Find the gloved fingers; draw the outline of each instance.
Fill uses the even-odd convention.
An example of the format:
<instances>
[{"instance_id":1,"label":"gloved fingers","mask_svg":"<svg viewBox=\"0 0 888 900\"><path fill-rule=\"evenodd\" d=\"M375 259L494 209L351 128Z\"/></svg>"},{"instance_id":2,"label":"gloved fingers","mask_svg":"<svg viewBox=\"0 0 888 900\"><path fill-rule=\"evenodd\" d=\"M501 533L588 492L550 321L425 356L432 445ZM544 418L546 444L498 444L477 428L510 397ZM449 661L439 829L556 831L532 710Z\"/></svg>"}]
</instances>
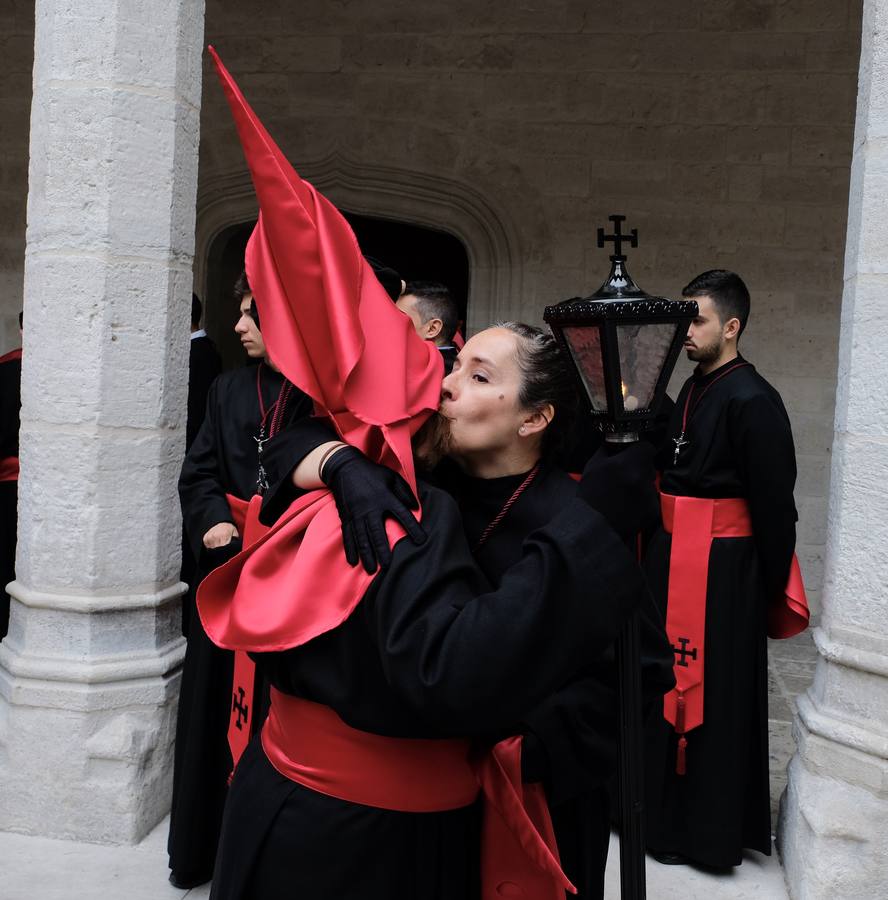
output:
<instances>
[{"instance_id":1,"label":"gloved fingers","mask_svg":"<svg viewBox=\"0 0 888 900\"><path fill-rule=\"evenodd\" d=\"M370 542L373 548L375 556L374 563L378 560L381 567L385 568L390 564L392 556L387 535L384 526L384 522L373 518L368 521L367 528Z\"/></svg>"},{"instance_id":2,"label":"gloved fingers","mask_svg":"<svg viewBox=\"0 0 888 900\"><path fill-rule=\"evenodd\" d=\"M394 477L392 484L392 489L395 497L409 509L419 509L419 503L417 498L406 481L397 473L393 473Z\"/></svg>"},{"instance_id":3,"label":"gloved fingers","mask_svg":"<svg viewBox=\"0 0 888 900\"><path fill-rule=\"evenodd\" d=\"M354 527L352 522L347 522L342 525L342 535L345 554L348 564L353 567L357 565L359 561L359 554L354 532Z\"/></svg>"},{"instance_id":4,"label":"gloved fingers","mask_svg":"<svg viewBox=\"0 0 888 900\"><path fill-rule=\"evenodd\" d=\"M362 520L358 520L355 524L356 537L358 550L360 558L365 570L368 574L372 574L377 571L378 566L377 559L370 536L368 534L366 523Z\"/></svg>"},{"instance_id":5,"label":"gloved fingers","mask_svg":"<svg viewBox=\"0 0 888 900\"><path fill-rule=\"evenodd\" d=\"M390 507L389 512L392 518L398 521L414 544L418 546L424 543L427 537L426 532L417 521L411 511L407 507L393 503Z\"/></svg>"}]
</instances>

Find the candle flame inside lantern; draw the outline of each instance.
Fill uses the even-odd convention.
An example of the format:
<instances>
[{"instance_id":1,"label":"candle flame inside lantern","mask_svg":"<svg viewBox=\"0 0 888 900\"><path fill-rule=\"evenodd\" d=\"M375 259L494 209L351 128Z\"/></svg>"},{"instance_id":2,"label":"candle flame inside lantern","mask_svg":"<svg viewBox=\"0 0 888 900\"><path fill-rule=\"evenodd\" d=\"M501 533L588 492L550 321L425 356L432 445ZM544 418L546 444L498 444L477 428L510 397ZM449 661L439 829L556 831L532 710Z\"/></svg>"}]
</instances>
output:
<instances>
[{"instance_id":1,"label":"candle flame inside lantern","mask_svg":"<svg viewBox=\"0 0 888 900\"><path fill-rule=\"evenodd\" d=\"M621 381L621 391L622 393L624 410L628 412L637 410L639 406L639 401L635 396L630 394L627 385Z\"/></svg>"}]
</instances>

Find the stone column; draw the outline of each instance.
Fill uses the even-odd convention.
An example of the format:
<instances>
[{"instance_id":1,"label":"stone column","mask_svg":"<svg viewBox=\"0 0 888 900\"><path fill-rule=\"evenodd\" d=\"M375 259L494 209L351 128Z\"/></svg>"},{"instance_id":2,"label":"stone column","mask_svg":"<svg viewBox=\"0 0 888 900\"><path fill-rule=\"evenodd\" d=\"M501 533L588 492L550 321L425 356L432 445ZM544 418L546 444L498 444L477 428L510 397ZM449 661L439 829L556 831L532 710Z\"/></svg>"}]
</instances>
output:
<instances>
[{"instance_id":1,"label":"stone column","mask_svg":"<svg viewBox=\"0 0 888 900\"><path fill-rule=\"evenodd\" d=\"M25 327L18 556L9 634L0 649L0 829L103 842L137 842L168 810L176 703L184 645L180 629L180 519L175 485L183 453L201 78L203 0L37 0L25 280Z\"/></svg>"},{"instance_id":2,"label":"stone column","mask_svg":"<svg viewBox=\"0 0 888 900\"><path fill-rule=\"evenodd\" d=\"M888 864L888 574L888 315L888 0L865 0L856 128L851 178L825 577L822 620L814 635L820 655L813 686L799 698L795 729L799 749L789 767L789 784L781 815L781 845L791 897L810 900L885 896Z\"/></svg>"}]
</instances>

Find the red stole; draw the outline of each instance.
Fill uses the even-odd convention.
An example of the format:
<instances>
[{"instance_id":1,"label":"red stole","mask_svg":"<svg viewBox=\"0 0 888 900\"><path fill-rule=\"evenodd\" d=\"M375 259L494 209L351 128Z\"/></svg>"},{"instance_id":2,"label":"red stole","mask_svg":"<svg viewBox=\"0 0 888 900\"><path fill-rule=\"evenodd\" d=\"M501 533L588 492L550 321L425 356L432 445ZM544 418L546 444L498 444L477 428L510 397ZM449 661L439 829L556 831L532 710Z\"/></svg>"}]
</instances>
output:
<instances>
[{"instance_id":1,"label":"red stole","mask_svg":"<svg viewBox=\"0 0 888 900\"><path fill-rule=\"evenodd\" d=\"M705 622L710 550L713 538L752 537L752 525L746 500L739 498L717 499L673 496L661 493L661 507L664 529L672 535L667 602L666 631L676 657L674 667L677 685L664 697L664 715L680 736L676 769L679 775L685 773L686 733L702 724L704 717ZM798 561L794 554L785 594L771 602L768 612L768 636L774 638L789 638L807 628L810 615Z\"/></svg>"},{"instance_id":2,"label":"red stole","mask_svg":"<svg viewBox=\"0 0 888 900\"><path fill-rule=\"evenodd\" d=\"M0 482L18 481L19 476L19 459L16 455L0 459ZM0 359L0 364L22 359L22 348L16 348L3 355Z\"/></svg>"},{"instance_id":3,"label":"red stole","mask_svg":"<svg viewBox=\"0 0 888 900\"><path fill-rule=\"evenodd\" d=\"M228 741L233 761L232 773L251 738L254 726L255 664L245 651L235 650L232 686L232 703L229 713ZM231 494L225 494L234 522L242 539L243 546L253 543L266 530L259 521L258 515L261 504L261 496L255 495L249 502Z\"/></svg>"}]
</instances>

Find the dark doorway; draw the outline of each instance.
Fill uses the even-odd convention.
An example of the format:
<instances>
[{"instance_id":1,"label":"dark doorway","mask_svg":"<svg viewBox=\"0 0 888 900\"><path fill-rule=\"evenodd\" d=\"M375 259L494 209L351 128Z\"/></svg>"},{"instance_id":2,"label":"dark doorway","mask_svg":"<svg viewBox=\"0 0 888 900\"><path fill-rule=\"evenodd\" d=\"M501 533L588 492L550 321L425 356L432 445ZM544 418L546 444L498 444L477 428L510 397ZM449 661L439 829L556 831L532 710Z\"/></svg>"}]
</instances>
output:
<instances>
[{"instance_id":1,"label":"dark doorway","mask_svg":"<svg viewBox=\"0 0 888 900\"><path fill-rule=\"evenodd\" d=\"M458 238L445 232L401 222L344 212L355 233L363 253L375 257L398 271L405 280L439 281L448 285L459 307L461 320L465 323L468 299L469 261L465 248ZM254 222L231 226L219 234L210 247L207 264L207 281L205 303L205 328L219 347L226 369L243 364L244 356L233 328L238 313L232 296L233 285L243 268L244 251Z\"/></svg>"}]
</instances>

